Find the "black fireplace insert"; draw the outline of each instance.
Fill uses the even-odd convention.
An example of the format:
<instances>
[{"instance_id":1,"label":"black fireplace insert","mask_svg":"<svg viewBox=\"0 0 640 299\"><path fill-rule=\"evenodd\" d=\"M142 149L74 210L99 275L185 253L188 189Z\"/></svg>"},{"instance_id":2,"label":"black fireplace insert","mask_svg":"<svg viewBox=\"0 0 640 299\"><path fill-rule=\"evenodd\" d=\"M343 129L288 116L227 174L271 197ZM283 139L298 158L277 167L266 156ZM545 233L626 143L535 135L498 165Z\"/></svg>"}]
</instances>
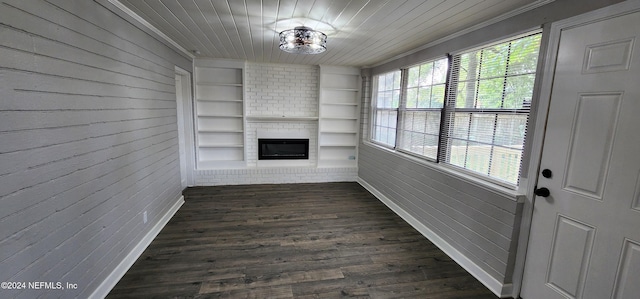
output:
<instances>
[{"instance_id":1,"label":"black fireplace insert","mask_svg":"<svg viewBox=\"0 0 640 299\"><path fill-rule=\"evenodd\" d=\"M260 138L258 141L258 160L284 160L305 159L309 159L309 139L268 139Z\"/></svg>"}]
</instances>

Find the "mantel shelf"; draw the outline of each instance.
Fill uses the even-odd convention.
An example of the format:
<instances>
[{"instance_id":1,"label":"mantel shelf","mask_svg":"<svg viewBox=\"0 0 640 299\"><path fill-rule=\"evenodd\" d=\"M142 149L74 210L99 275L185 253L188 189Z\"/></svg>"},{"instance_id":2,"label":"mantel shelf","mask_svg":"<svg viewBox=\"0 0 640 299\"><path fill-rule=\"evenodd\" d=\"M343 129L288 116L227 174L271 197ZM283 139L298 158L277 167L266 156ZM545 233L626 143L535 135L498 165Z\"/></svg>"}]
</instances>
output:
<instances>
[{"instance_id":1,"label":"mantel shelf","mask_svg":"<svg viewBox=\"0 0 640 299\"><path fill-rule=\"evenodd\" d=\"M258 121L279 122L283 122L304 121L317 121L319 117L311 117L291 116L248 116L245 118L249 121Z\"/></svg>"}]
</instances>

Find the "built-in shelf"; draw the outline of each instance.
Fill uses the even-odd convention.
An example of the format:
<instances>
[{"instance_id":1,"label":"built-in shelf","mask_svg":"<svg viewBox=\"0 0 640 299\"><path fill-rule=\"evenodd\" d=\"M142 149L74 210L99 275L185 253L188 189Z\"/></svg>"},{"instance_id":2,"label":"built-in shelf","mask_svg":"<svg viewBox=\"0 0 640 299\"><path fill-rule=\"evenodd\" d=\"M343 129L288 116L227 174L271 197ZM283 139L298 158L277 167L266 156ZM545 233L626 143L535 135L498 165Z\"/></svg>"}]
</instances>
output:
<instances>
[{"instance_id":1,"label":"built-in shelf","mask_svg":"<svg viewBox=\"0 0 640 299\"><path fill-rule=\"evenodd\" d=\"M246 117L247 121L258 121L277 122L281 122L302 121L317 121L319 117L308 117L288 116L248 116Z\"/></svg>"},{"instance_id":2,"label":"built-in shelf","mask_svg":"<svg viewBox=\"0 0 640 299\"><path fill-rule=\"evenodd\" d=\"M197 101L195 106L196 118L197 160L199 169L234 168L242 168L245 164L244 129L244 62L240 61L226 60L194 59L196 97Z\"/></svg>"},{"instance_id":3,"label":"built-in shelf","mask_svg":"<svg viewBox=\"0 0 640 299\"><path fill-rule=\"evenodd\" d=\"M360 113L359 108L359 94L361 83L360 70L352 67L326 66L320 66L319 110L318 168L326 168L357 167L357 155L359 120Z\"/></svg>"},{"instance_id":4,"label":"built-in shelf","mask_svg":"<svg viewBox=\"0 0 640 299\"><path fill-rule=\"evenodd\" d=\"M351 67L331 66L320 66L318 97L318 116L272 115L247 115L245 104L245 62L240 61L196 58L194 63L196 143L197 167L201 169L241 169L247 167L245 125L258 122L288 122L313 123L317 124L317 160L289 162L284 166L278 162L260 162L256 167L311 167L326 168L356 168L359 139L360 97L361 82L360 69ZM298 110L290 113L305 113Z\"/></svg>"}]
</instances>

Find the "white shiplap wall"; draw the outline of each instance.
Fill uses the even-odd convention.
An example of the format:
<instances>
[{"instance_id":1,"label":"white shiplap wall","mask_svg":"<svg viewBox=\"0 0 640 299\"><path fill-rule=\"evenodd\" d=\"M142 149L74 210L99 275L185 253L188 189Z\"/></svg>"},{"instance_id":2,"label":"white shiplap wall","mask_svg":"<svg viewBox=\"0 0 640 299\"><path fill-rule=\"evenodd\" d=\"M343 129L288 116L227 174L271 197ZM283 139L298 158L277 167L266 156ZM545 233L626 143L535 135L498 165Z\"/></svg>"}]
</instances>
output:
<instances>
[{"instance_id":1,"label":"white shiplap wall","mask_svg":"<svg viewBox=\"0 0 640 299\"><path fill-rule=\"evenodd\" d=\"M522 205L514 200L439 171L426 167L407 158L389 154L384 150L368 144L363 144L360 151L359 178L402 209L407 214L415 218L480 268L501 283L510 283L510 276L513 270L513 261Z\"/></svg>"},{"instance_id":2,"label":"white shiplap wall","mask_svg":"<svg viewBox=\"0 0 640 299\"><path fill-rule=\"evenodd\" d=\"M112 7L104 1L34 1L2 1L0 10L0 181L0 281L38 281L72 283L79 287L75 290L0 290L0 297L34 298L38 296L53 297L88 297L109 275L181 197L174 78L174 66L191 70L190 61L111 11ZM143 211L148 213L148 222L143 224Z\"/></svg>"}]
</instances>

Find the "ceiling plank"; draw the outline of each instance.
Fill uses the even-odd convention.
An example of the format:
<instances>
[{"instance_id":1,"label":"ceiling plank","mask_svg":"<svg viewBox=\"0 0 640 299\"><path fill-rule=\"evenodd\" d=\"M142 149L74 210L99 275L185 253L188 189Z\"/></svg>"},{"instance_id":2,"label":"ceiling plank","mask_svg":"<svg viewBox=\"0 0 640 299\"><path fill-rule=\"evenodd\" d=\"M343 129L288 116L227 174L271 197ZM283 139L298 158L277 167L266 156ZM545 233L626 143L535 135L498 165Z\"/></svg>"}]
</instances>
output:
<instances>
[{"instance_id":1,"label":"ceiling plank","mask_svg":"<svg viewBox=\"0 0 640 299\"><path fill-rule=\"evenodd\" d=\"M186 1L175 1L177 2L170 1L166 2L166 5L171 8L177 17L186 20L184 21L190 29L198 38L205 47L191 50L199 50L202 55L216 57L227 55L217 35L213 34L209 34L211 29L203 13L200 9L196 2L192 0Z\"/></svg>"},{"instance_id":2,"label":"ceiling plank","mask_svg":"<svg viewBox=\"0 0 640 299\"><path fill-rule=\"evenodd\" d=\"M535 3L545 3L551 0L329 0L127 0L118 0L123 4L184 48L201 52L200 57L235 59L268 63L278 63L371 66L420 49L430 43L456 34L467 29L507 13ZM317 55L301 55L286 53L279 50L279 31L303 25L328 34L327 51Z\"/></svg>"}]
</instances>

